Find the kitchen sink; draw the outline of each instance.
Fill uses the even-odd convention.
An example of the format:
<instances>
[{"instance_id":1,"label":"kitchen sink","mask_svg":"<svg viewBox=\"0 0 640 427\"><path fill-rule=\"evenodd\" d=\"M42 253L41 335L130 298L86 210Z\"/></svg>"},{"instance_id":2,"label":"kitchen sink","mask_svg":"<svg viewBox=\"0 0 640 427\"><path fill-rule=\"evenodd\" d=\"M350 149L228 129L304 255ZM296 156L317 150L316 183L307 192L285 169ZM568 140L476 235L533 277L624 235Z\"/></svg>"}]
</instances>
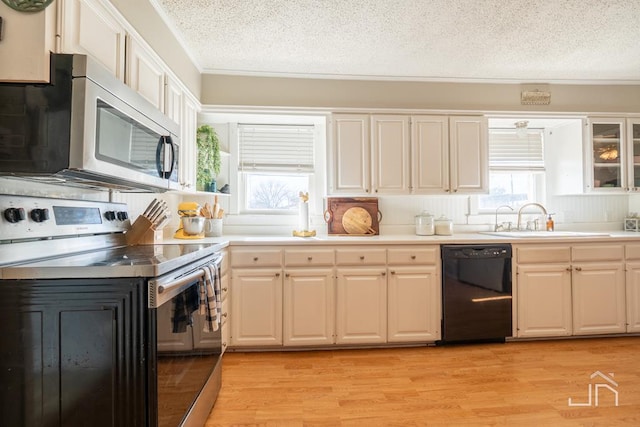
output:
<instances>
[{"instance_id":1,"label":"kitchen sink","mask_svg":"<svg viewBox=\"0 0 640 427\"><path fill-rule=\"evenodd\" d=\"M606 237L611 236L607 233L591 232L563 231L498 231L494 232L479 232L482 234L497 236L519 238L542 238L565 237Z\"/></svg>"}]
</instances>

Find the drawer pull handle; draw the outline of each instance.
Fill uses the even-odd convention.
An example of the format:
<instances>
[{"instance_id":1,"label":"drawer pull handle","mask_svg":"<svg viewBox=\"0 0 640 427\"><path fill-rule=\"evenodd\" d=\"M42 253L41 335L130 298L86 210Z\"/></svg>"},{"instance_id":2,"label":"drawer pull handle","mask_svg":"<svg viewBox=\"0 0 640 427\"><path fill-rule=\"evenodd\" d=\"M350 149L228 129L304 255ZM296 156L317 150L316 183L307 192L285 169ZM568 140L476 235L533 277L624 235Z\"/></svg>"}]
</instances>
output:
<instances>
[{"instance_id":1,"label":"drawer pull handle","mask_svg":"<svg viewBox=\"0 0 640 427\"><path fill-rule=\"evenodd\" d=\"M575 270L578 271L582 271L582 268L580 267L576 267Z\"/></svg>"},{"instance_id":2,"label":"drawer pull handle","mask_svg":"<svg viewBox=\"0 0 640 427\"><path fill-rule=\"evenodd\" d=\"M227 292L229 290L227 289L229 288L226 287L222 288L223 293L224 292Z\"/></svg>"},{"instance_id":3,"label":"drawer pull handle","mask_svg":"<svg viewBox=\"0 0 640 427\"><path fill-rule=\"evenodd\" d=\"M308 259L308 261L312 261L313 258L310 256L306 259Z\"/></svg>"},{"instance_id":4,"label":"drawer pull handle","mask_svg":"<svg viewBox=\"0 0 640 427\"><path fill-rule=\"evenodd\" d=\"M382 272L381 274L383 277L386 276L386 272Z\"/></svg>"},{"instance_id":5,"label":"drawer pull handle","mask_svg":"<svg viewBox=\"0 0 640 427\"><path fill-rule=\"evenodd\" d=\"M224 314L223 312L221 316L225 318L227 318L228 314L225 312Z\"/></svg>"},{"instance_id":6,"label":"drawer pull handle","mask_svg":"<svg viewBox=\"0 0 640 427\"><path fill-rule=\"evenodd\" d=\"M415 255L411 255L411 259L414 260L416 259L416 256Z\"/></svg>"},{"instance_id":7,"label":"drawer pull handle","mask_svg":"<svg viewBox=\"0 0 640 427\"><path fill-rule=\"evenodd\" d=\"M396 273L396 272L392 270L390 273L392 274L390 275L395 275Z\"/></svg>"},{"instance_id":8,"label":"drawer pull handle","mask_svg":"<svg viewBox=\"0 0 640 427\"><path fill-rule=\"evenodd\" d=\"M566 270L567 271L572 271L572 268L571 267L567 267Z\"/></svg>"},{"instance_id":9,"label":"drawer pull handle","mask_svg":"<svg viewBox=\"0 0 640 427\"><path fill-rule=\"evenodd\" d=\"M290 277L290 273L286 273L285 276L285 277L289 278Z\"/></svg>"},{"instance_id":10,"label":"drawer pull handle","mask_svg":"<svg viewBox=\"0 0 640 427\"><path fill-rule=\"evenodd\" d=\"M280 277L280 273L276 273L275 276L276 277Z\"/></svg>"},{"instance_id":11,"label":"drawer pull handle","mask_svg":"<svg viewBox=\"0 0 640 427\"><path fill-rule=\"evenodd\" d=\"M360 258L359 256L360 260L364 260L365 258L365 256L360 256Z\"/></svg>"},{"instance_id":12,"label":"drawer pull handle","mask_svg":"<svg viewBox=\"0 0 640 427\"><path fill-rule=\"evenodd\" d=\"M258 257L254 257L253 259L254 263L256 260L257 262L259 258Z\"/></svg>"}]
</instances>

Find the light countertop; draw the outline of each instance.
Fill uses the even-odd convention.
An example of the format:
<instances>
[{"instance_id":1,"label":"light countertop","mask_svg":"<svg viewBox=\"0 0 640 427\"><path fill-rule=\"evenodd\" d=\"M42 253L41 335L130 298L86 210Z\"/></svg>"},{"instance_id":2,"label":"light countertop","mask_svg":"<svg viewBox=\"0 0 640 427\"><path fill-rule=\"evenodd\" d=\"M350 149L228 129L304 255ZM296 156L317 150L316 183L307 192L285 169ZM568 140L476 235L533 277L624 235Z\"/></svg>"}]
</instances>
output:
<instances>
[{"instance_id":1,"label":"light countertop","mask_svg":"<svg viewBox=\"0 0 640 427\"><path fill-rule=\"evenodd\" d=\"M502 243L522 244L539 243L594 243L640 241L640 233L619 231L619 232L593 233L568 235L560 232L556 235L552 233L542 233L536 236L536 232L530 232L531 236L523 237L500 236L482 233L456 233L450 236L435 235L431 236L421 236L409 234L366 236L348 236L322 235L306 238L290 236L263 235L259 236L235 235L226 235L219 237L206 237L202 239L177 239L170 237L163 240L164 244L196 242L215 243L225 246L296 245L354 245L371 243L376 244L429 244Z\"/></svg>"}]
</instances>

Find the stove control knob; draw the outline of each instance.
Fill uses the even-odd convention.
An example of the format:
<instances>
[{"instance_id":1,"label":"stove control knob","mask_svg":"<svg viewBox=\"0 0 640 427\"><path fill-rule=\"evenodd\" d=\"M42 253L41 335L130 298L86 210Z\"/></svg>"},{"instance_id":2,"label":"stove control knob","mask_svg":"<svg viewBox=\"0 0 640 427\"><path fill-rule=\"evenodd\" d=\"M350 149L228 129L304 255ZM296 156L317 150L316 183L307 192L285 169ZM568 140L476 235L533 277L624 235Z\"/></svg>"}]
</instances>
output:
<instances>
[{"instance_id":1,"label":"stove control knob","mask_svg":"<svg viewBox=\"0 0 640 427\"><path fill-rule=\"evenodd\" d=\"M117 216L118 220L123 221L127 220L128 218L128 213L125 211L119 211L118 213L117 211Z\"/></svg>"},{"instance_id":2,"label":"stove control knob","mask_svg":"<svg viewBox=\"0 0 640 427\"><path fill-rule=\"evenodd\" d=\"M47 220L50 218L49 214L49 210L46 208L37 208L32 210L31 209L30 215L31 219L36 222L39 223Z\"/></svg>"},{"instance_id":3,"label":"stove control knob","mask_svg":"<svg viewBox=\"0 0 640 427\"><path fill-rule=\"evenodd\" d=\"M16 223L25 219L26 217L25 210L22 208L9 208L4 211L4 217L8 222L12 223Z\"/></svg>"},{"instance_id":4,"label":"stove control knob","mask_svg":"<svg viewBox=\"0 0 640 427\"><path fill-rule=\"evenodd\" d=\"M104 214L105 218L109 221L111 221L115 220L116 216L115 212L113 211L106 211Z\"/></svg>"}]
</instances>

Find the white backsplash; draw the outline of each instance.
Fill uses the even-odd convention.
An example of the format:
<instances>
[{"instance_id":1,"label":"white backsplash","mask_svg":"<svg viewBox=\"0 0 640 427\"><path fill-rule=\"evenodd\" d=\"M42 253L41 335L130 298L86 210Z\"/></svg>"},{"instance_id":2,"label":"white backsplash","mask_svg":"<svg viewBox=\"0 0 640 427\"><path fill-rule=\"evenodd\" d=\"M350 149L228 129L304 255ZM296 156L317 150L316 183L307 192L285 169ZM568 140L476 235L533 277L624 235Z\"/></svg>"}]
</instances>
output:
<instances>
[{"instance_id":1,"label":"white backsplash","mask_svg":"<svg viewBox=\"0 0 640 427\"><path fill-rule=\"evenodd\" d=\"M424 210L430 213L436 218L443 215L454 221L454 232L491 230L495 221L495 213L470 215L470 196L422 196L413 195L409 196L379 196L379 209L382 214L380 229L382 234L402 234L414 232L414 216ZM549 197L545 205L548 211L554 214L557 229L601 229L622 230L623 219L631 212L640 213L640 195L585 195ZM8 178L0 178L0 193L96 200L109 200L108 192L44 184ZM134 220L154 198L165 200L169 205L174 216L167 228L168 235L178 226L177 205L182 201L196 201L202 205L213 200L213 195L202 194L194 195L175 193L120 193L114 192L111 197L113 201L128 203L130 216ZM297 224L297 216L275 218L266 216L254 218L226 218L224 234L244 234L271 235L290 234ZM311 212L311 226L320 234L326 234L327 228L321 212ZM507 210L500 210L499 221L516 221L517 214L507 214ZM229 213L229 196L220 196L219 203Z\"/></svg>"}]
</instances>

